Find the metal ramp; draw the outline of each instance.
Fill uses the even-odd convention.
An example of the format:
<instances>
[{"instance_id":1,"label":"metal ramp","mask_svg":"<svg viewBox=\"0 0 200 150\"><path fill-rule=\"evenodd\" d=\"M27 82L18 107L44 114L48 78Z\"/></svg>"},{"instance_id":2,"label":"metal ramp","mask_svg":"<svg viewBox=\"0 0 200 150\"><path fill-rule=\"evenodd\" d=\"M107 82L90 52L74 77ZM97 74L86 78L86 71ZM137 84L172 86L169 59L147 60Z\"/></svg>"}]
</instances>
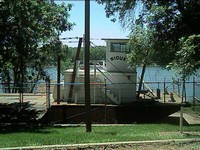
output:
<instances>
[{"instance_id":1,"label":"metal ramp","mask_svg":"<svg viewBox=\"0 0 200 150\"><path fill-rule=\"evenodd\" d=\"M105 69L98 69L100 68L97 69L101 74L102 75L104 76L98 76L96 80L98 82L96 83L100 83L102 84L97 84L97 86L111 101L116 104L121 104L120 88L117 81L112 75L105 71ZM116 90L112 90L112 88L113 86L117 87L117 91L119 92L116 92ZM101 83L105 83L104 85Z\"/></svg>"},{"instance_id":2,"label":"metal ramp","mask_svg":"<svg viewBox=\"0 0 200 150\"><path fill-rule=\"evenodd\" d=\"M135 89L131 89L129 85L131 84L132 86L133 82L130 80L129 80L127 76L126 76L122 73L117 73L121 76L117 78L102 67L98 67L97 69L100 74L101 75L97 76L96 83L102 83L98 85L98 87L112 102L116 104L120 104L125 102L125 104L127 100L123 98L123 90L130 90L132 93L134 90ZM105 85L101 84L104 83L105 83ZM123 81L123 83L120 82Z\"/></svg>"}]
</instances>

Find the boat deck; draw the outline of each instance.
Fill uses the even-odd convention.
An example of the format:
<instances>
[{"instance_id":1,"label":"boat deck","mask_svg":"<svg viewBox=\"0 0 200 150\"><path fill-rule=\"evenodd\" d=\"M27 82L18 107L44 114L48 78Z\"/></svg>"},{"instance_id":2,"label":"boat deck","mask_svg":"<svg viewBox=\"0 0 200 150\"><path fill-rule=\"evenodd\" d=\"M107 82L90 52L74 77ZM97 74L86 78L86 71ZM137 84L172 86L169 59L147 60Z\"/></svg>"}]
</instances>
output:
<instances>
[{"instance_id":1,"label":"boat deck","mask_svg":"<svg viewBox=\"0 0 200 150\"><path fill-rule=\"evenodd\" d=\"M166 93L168 94L161 93L160 97L159 99L155 98L157 97L155 93L150 93L140 94L140 97L144 99L156 99L160 102L167 103L169 102L176 103L180 104L182 100L182 97L177 94L178 93L172 92L174 93Z\"/></svg>"},{"instance_id":2,"label":"boat deck","mask_svg":"<svg viewBox=\"0 0 200 150\"><path fill-rule=\"evenodd\" d=\"M46 95L44 94L36 94L24 93L23 96L23 103L21 98L21 102L20 100L20 94L16 93L17 94L0 94L0 104L3 105L20 104L20 102L27 105L26 107L29 109L33 109L38 111L40 112L38 116L36 117L40 118L44 116L46 114L47 110ZM53 99L51 94L50 101L51 108L53 108L57 114L61 113L60 116L64 115L63 114L62 110L60 110L61 107L61 109L66 109L67 107L68 113L70 112L69 110L73 108L74 110L74 108L78 109L76 110L78 114L84 114L84 104L70 104L66 102L62 102L62 100L58 105ZM157 101L160 102L160 106L161 105L165 103L169 106L171 107L178 106L179 103L180 105L181 98L176 94L174 94L174 96L175 102L172 102L170 96L171 95L161 95L166 98ZM101 113L103 117L105 114L104 109L105 111L105 104L92 104L92 111L94 111L98 110L96 114ZM120 112L122 108L118 107L119 110L113 110L113 108L116 109L111 105L106 105L107 112L105 113L108 114L109 114L109 112L119 111L120 109ZM144 108L142 108L142 105L138 105L133 106L136 111L136 108L141 116L143 114L145 118L145 111L141 111L139 110ZM185 118L190 124L194 124L195 122L191 120L196 120L190 118L190 120L188 119L186 118L189 118L187 114L186 114ZM150 98L149 100L148 100L147 96L145 96L147 99L145 102L147 104L146 102L151 102ZM127 111L126 117L127 116L131 116ZM159 112L155 112L154 114L159 114ZM129 110L133 109L134 108L130 107ZM51 112L51 116L56 116L52 114ZM73 114L71 115L76 116L76 114ZM159 109L160 112L163 109ZM157 109L157 104L156 107L153 107ZM161 108L163 107L164 109L164 104ZM56 110L58 108L60 109L58 110ZM200 122L196 122L198 123L200 124ZM77 110L80 109L81 111ZM177 109L176 109L177 111L179 110ZM69 115L68 118L70 118ZM55 118L52 119L55 120ZM57 122L55 121L54 121L52 122ZM173 111L172 114L174 113ZM138 110L137 108L138 106Z\"/></svg>"}]
</instances>

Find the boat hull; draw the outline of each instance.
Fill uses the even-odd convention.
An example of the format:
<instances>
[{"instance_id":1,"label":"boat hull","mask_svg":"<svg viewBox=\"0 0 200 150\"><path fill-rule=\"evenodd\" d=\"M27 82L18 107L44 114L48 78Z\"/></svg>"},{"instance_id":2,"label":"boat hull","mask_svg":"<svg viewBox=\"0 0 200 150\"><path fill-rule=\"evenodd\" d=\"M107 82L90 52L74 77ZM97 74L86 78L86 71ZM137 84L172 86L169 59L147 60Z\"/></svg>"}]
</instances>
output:
<instances>
[{"instance_id":1,"label":"boat hull","mask_svg":"<svg viewBox=\"0 0 200 150\"><path fill-rule=\"evenodd\" d=\"M171 103L149 102L133 102L135 103L120 105L91 105L91 112L90 110L91 119L92 123L97 124L116 124L114 123L121 124L144 123L150 123L158 121L163 119L176 112L180 110L181 105L176 103ZM62 105L52 105L51 107L44 116L41 121L43 122L50 123L58 124L62 123L71 124L76 124L85 123L85 119L86 115L85 110L85 105L83 104L64 104Z\"/></svg>"}]
</instances>

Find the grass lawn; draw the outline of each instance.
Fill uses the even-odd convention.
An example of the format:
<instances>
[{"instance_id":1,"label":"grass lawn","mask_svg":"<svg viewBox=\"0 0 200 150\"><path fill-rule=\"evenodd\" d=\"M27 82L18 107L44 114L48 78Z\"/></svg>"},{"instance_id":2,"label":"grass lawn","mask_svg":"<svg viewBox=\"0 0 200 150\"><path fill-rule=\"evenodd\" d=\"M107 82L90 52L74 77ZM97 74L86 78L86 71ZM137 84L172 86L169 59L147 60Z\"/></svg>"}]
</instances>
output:
<instances>
[{"instance_id":1,"label":"grass lawn","mask_svg":"<svg viewBox=\"0 0 200 150\"><path fill-rule=\"evenodd\" d=\"M0 128L0 148L11 147L30 146L53 145L60 145L82 143L96 143L108 142L131 141L135 141L156 140L173 139L196 138L200 138L200 134L189 134L187 132L194 133L192 132L198 133L200 130L200 126L184 126L182 130L188 134L181 134L179 131L179 125L169 124L131 124L133 125L115 126L92 126L92 132L87 134L84 126L59 127L47 127L25 126L15 126L13 127L9 126Z\"/></svg>"}]
</instances>

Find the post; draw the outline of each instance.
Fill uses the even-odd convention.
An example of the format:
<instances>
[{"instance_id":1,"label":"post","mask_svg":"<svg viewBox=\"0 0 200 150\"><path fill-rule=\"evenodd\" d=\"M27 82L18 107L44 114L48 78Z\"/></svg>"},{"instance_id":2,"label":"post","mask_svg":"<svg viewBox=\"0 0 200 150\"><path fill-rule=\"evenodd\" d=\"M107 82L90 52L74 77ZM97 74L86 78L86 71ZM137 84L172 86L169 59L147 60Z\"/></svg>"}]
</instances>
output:
<instances>
[{"instance_id":1,"label":"post","mask_svg":"<svg viewBox=\"0 0 200 150\"><path fill-rule=\"evenodd\" d=\"M162 98L160 96L160 90L161 89L157 88L157 94L156 95L158 99Z\"/></svg>"},{"instance_id":2,"label":"post","mask_svg":"<svg viewBox=\"0 0 200 150\"><path fill-rule=\"evenodd\" d=\"M107 119L106 107L107 105L107 90L106 79L104 79L105 85L104 83L105 89L105 125L107 121Z\"/></svg>"},{"instance_id":3,"label":"post","mask_svg":"<svg viewBox=\"0 0 200 150\"><path fill-rule=\"evenodd\" d=\"M46 76L46 108L49 109L50 107L50 77L48 76Z\"/></svg>"},{"instance_id":4,"label":"post","mask_svg":"<svg viewBox=\"0 0 200 150\"><path fill-rule=\"evenodd\" d=\"M58 53L57 58L57 104L60 104L60 53Z\"/></svg>"},{"instance_id":5,"label":"post","mask_svg":"<svg viewBox=\"0 0 200 150\"><path fill-rule=\"evenodd\" d=\"M143 90L145 90L145 86L143 81L142 87L143 85ZM144 92L143 97L145 100L145 94Z\"/></svg>"},{"instance_id":6,"label":"post","mask_svg":"<svg viewBox=\"0 0 200 150\"><path fill-rule=\"evenodd\" d=\"M21 109L23 105L23 84L24 86L23 82L20 82L19 93L20 99L19 97L20 104Z\"/></svg>"},{"instance_id":7,"label":"post","mask_svg":"<svg viewBox=\"0 0 200 150\"><path fill-rule=\"evenodd\" d=\"M165 96L166 92L165 94L166 86L166 78L164 78L164 96L163 94L164 98L164 104L166 101L166 94Z\"/></svg>"},{"instance_id":8,"label":"post","mask_svg":"<svg viewBox=\"0 0 200 150\"><path fill-rule=\"evenodd\" d=\"M180 83L178 78L178 85L177 83L178 89L178 94L180 97L180 86L179 85Z\"/></svg>"},{"instance_id":9,"label":"post","mask_svg":"<svg viewBox=\"0 0 200 150\"><path fill-rule=\"evenodd\" d=\"M74 89L74 85L76 78L77 70L77 66L79 66L79 63L76 62L80 59L79 58L81 49L82 41L83 38L79 38L79 41L77 50L75 59L74 64L73 73L72 74L70 87L68 97L68 102L72 102L72 97Z\"/></svg>"},{"instance_id":10,"label":"post","mask_svg":"<svg viewBox=\"0 0 200 150\"><path fill-rule=\"evenodd\" d=\"M183 79L183 83L182 87L183 85L182 90L182 96L181 103L180 116L180 133L183 133L183 104L186 91L185 90L185 76Z\"/></svg>"},{"instance_id":11,"label":"post","mask_svg":"<svg viewBox=\"0 0 200 150\"><path fill-rule=\"evenodd\" d=\"M166 88L166 78L164 78L164 104L166 104L166 90L165 92ZM164 116L166 116L166 105L164 105Z\"/></svg>"},{"instance_id":12,"label":"post","mask_svg":"<svg viewBox=\"0 0 200 150\"><path fill-rule=\"evenodd\" d=\"M181 103L180 114L180 133L183 133L183 107ZM182 98L183 100L183 97Z\"/></svg>"},{"instance_id":13,"label":"post","mask_svg":"<svg viewBox=\"0 0 200 150\"><path fill-rule=\"evenodd\" d=\"M85 101L86 117L86 132L91 132L91 116L90 99L90 67L89 63L90 59L90 0L85 0L85 57L84 55L85 61L84 60L85 68Z\"/></svg>"},{"instance_id":14,"label":"post","mask_svg":"<svg viewBox=\"0 0 200 150\"><path fill-rule=\"evenodd\" d=\"M195 90L195 77L193 77L193 106L195 110L195 93L196 95Z\"/></svg>"},{"instance_id":15,"label":"post","mask_svg":"<svg viewBox=\"0 0 200 150\"><path fill-rule=\"evenodd\" d=\"M157 94L157 98L160 99L161 98L160 93L159 81L158 83Z\"/></svg>"},{"instance_id":16,"label":"post","mask_svg":"<svg viewBox=\"0 0 200 150\"><path fill-rule=\"evenodd\" d=\"M96 102L96 85L97 87L96 82L96 70L97 66L96 68L97 62L98 61L94 61L94 82L95 82L93 86L94 92L94 96L93 94L94 100L94 105Z\"/></svg>"}]
</instances>

